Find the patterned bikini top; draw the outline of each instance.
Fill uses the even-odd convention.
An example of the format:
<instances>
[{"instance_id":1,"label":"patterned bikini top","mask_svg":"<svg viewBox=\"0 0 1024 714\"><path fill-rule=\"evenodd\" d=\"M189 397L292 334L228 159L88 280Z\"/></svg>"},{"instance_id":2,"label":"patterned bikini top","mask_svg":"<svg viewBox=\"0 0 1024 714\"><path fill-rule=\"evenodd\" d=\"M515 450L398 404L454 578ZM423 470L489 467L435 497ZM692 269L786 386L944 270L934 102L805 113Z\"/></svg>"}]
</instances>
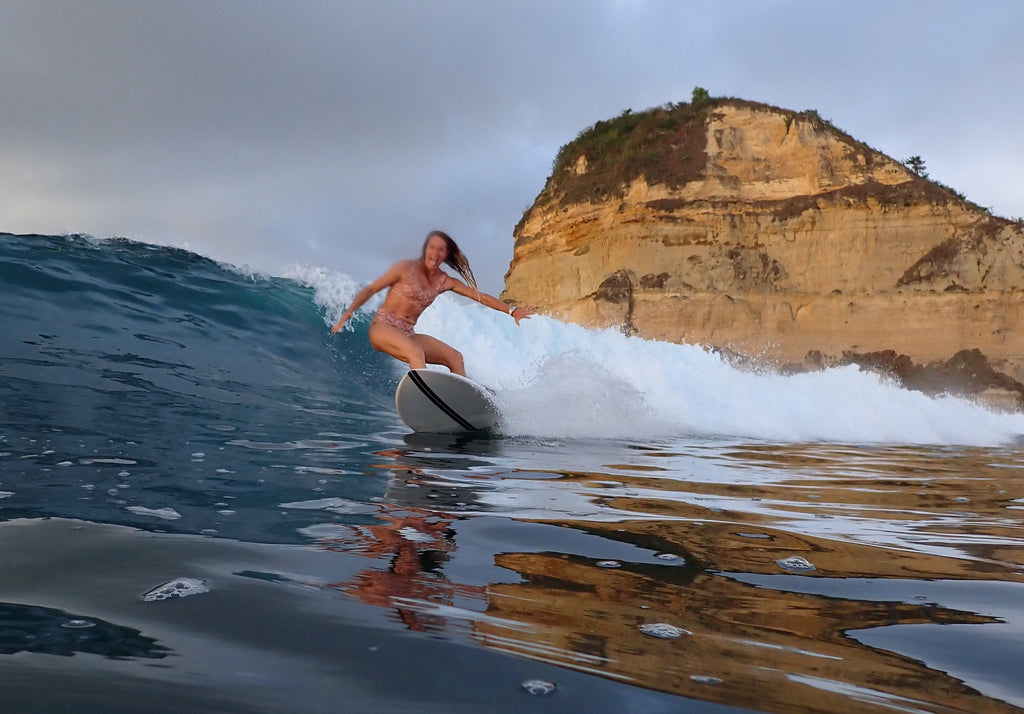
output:
<instances>
[{"instance_id":1,"label":"patterned bikini top","mask_svg":"<svg viewBox=\"0 0 1024 714\"><path fill-rule=\"evenodd\" d=\"M428 289L424 289L415 278L412 272L394 284L393 288L415 308L416 312L422 313L442 292L446 283L447 275L442 272L437 285L433 285Z\"/></svg>"}]
</instances>

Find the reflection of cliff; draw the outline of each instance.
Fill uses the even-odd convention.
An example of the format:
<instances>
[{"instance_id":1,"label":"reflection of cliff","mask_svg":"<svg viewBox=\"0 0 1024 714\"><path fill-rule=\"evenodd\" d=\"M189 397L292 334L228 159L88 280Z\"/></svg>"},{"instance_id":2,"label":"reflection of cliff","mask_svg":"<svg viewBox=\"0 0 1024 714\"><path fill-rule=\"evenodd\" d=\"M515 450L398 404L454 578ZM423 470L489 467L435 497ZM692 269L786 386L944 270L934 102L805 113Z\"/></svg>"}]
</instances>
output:
<instances>
[{"instance_id":1,"label":"reflection of cliff","mask_svg":"<svg viewBox=\"0 0 1024 714\"><path fill-rule=\"evenodd\" d=\"M980 608L930 598L931 583L1023 583L1019 523L1007 520L1016 456L984 452L982 460L961 449L950 455L911 449L881 450L874 459L863 456L850 468L848 446L754 445L731 446L727 456L743 468L759 465L792 476L760 483L704 482L661 477L659 469L615 465L616 474L568 472L544 485L594 499L598 511L642 516L636 520L526 522L502 520L502 536L491 522L429 510L430 502L458 506L473 494L429 473L432 456L396 450L379 454L394 460L382 465L399 475L378 525L352 527L351 538L321 544L368 558L366 568L334 586L367 603L390 609L407 628L452 637L466 637L493 649L681 696L758 710L786 712L887 711L893 710L1003 712L1013 709L931 664L865 645L859 631L880 632L892 625L997 625L1001 621ZM677 640L663 640L641 633L640 625L665 622L689 631ZM778 562L794 554L808 558L817 569L802 577L790 576ZM634 554L616 567L602 567L594 552ZM949 515L969 501L972 515L957 514L958 533L950 532ZM439 461L447 471L456 465L450 453Z\"/></svg>"},{"instance_id":2,"label":"reflection of cliff","mask_svg":"<svg viewBox=\"0 0 1024 714\"><path fill-rule=\"evenodd\" d=\"M662 518L610 525L579 523L573 527L607 540L629 542L647 551L683 554L688 565L682 568L625 563L619 569L602 569L592 560L552 553L499 554L495 562L520 574L526 582L490 586L487 613L497 618L541 623L533 634L514 641L480 623L478 632L495 636L494 646L530 656L542 651L547 659L662 691L759 710L798 712L848 711L854 687L870 693L857 711L886 711L902 697L909 708L981 712L1009 711L1011 707L979 694L958 680L910 658L866 647L847 633L894 625L996 623L998 619L941 606L919 596L930 582L1021 580L1017 566L1024 563L1019 524L1005 517L1012 472L996 458L983 465L969 454L937 455L914 451L880 454L876 463L862 457L852 471L843 447L739 446L731 454L740 464L757 464L793 475L793 480L759 484L707 483L616 473L622 495L600 498L605 507ZM654 640L638 631L642 623L667 622L692 632L675 641ZM787 578L777 561L794 555L806 556L817 568L806 578ZM948 512L965 504L970 493L970 537L948 533ZM588 475L573 472L574 490L582 490ZM589 474L590 482L607 484L608 474ZM821 524L826 537L802 534ZM695 678L711 676L722 681L713 687ZM873 593L871 600L857 599L857 592ZM816 585L835 596L813 594ZM831 518L853 520L831 526ZM929 536L938 544L930 553Z\"/></svg>"},{"instance_id":3,"label":"reflection of cliff","mask_svg":"<svg viewBox=\"0 0 1024 714\"><path fill-rule=\"evenodd\" d=\"M793 592L745 583L727 573L781 573L773 558L796 552L810 554L821 573L839 573L843 567L874 562L874 578L885 572L922 581L970 573L954 570L960 561L889 550L880 563L873 547L796 538L767 530L768 539L750 541L728 522L682 528L678 522L662 521L604 526L577 523L574 528L611 542L616 540L685 557L686 565L621 564L619 568L601 568L594 559L558 553L554 542L550 552L510 552L493 554L493 564L518 574L523 582L473 586L453 580L444 569L454 553L457 525L438 514L405 510L385 518L387 525L359 527L357 539L341 548L378 561L344 582L330 584L365 603L387 608L410 630L454 635L470 622L472 637L485 646L682 696L759 710L798 712L848 711L853 687L869 693L858 711L890 711L886 696L937 710L988 712L1006 711L1006 707L954 679L909 658L870 648L848 637L847 632L899 624L986 624L999 620L926 602L870 601ZM664 621L689 631L678 640L660 640L640 633L639 625Z\"/></svg>"},{"instance_id":4,"label":"reflection of cliff","mask_svg":"<svg viewBox=\"0 0 1024 714\"><path fill-rule=\"evenodd\" d=\"M829 125L812 112L798 113L743 101L725 100L657 109L598 123L562 149L545 187L516 229L514 255L506 280L504 299L539 305L545 311L588 326L616 326L648 338L699 343L781 363L814 367L890 350L919 366L948 358L964 350L979 349L1011 384L953 382L964 391L975 393L992 386L1018 402L1024 397L1024 333L1014 328L1024 317L1024 225L992 216Z\"/></svg>"},{"instance_id":5,"label":"reflection of cliff","mask_svg":"<svg viewBox=\"0 0 1024 714\"><path fill-rule=\"evenodd\" d=\"M1003 704L983 698L960 682L903 657L871 649L845 637L846 630L901 623L985 623L993 619L921 604L845 600L757 588L705 572L684 583L626 567L610 570L557 554L517 554L498 555L497 563L524 576L526 583L496 585L488 589L488 616L537 623L534 633L510 640L505 630L490 628L485 621L477 625L478 634L498 648L531 657L543 652L545 659L665 692L759 710L798 712L832 712L849 710L852 686L942 709L983 712L1007 710ZM678 640L659 640L640 633L641 623L668 622L691 632ZM877 707L864 702L860 711L890 711L890 704L880 700ZM826 682L842 683L843 693L829 694ZM709 687L701 677L714 677L722 682ZM821 681L821 689L807 685L812 680Z\"/></svg>"}]
</instances>

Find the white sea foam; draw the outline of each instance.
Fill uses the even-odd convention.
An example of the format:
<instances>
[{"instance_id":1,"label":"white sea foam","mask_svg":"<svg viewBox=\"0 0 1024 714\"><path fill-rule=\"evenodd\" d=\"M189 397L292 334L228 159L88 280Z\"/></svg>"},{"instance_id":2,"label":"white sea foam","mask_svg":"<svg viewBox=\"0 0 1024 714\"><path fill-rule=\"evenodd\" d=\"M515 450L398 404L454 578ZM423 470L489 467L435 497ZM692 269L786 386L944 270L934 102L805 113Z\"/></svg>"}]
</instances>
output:
<instances>
[{"instance_id":1,"label":"white sea foam","mask_svg":"<svg viewBox=\"0 0 1024 714\"><path fill-rule=\"evenodd\" d=\"M207 593L210 589L205 580L187 577L180 577L156 587L141 596L144 602L155 602L192 596Z\"/></svg>"},{"instance_id":2,"label":"white sea foam","mask_svg":"<svg viewBox=\"0 0 1024 714\"><path fill-rule=\"evenodd\" d=\"M157 517L166 520L178 520L183 516L174 509L167 507L156 509L152 509L140 506L129 506L125 509L136 515Z\"/></svg>"},{"instance_id":3,"label":"white sea foam","mask_svg":"<svg viewBox=\"0 0 1024 714\"><path fill-rule=\"evenodd\" d=\"M502 430L508 435L559 438L670 438L682 436L729 436L787 442L826 441L830 442L999 445L1024 435L1024 415L996 412L964 399L949 397L934 398L895 386L880 376L849 366L792 376L739 369L699 345L681 345L627 337L615 330L590 330L539 315L516 326L512 318L450 293L441 296L421 317L417 330L434 336L459 349L466 358L468 376L495 390L506 419ZM313 271L306 276L328 318L340 313L358 288L351 278ZM396 375L404 368L396 361Z\"/></svg>"},{"instance_id":4,"label":"white sea foam","mask_svg":"<svg viewBox=\"0 0 1024 714\"><path fill-rule=\"evenodd\" d=\"M314 289L314 300L316 305L325 311L325 321L332 324L338 320L362 286L345 274L328 272L320 268L301 266L293 266L284 271L284 276ZM376 305L381 298L376 298L367 309Z\"/></svg>"},{"instance_id":5,"label":"white sea foam","mask_svg":"<svg viewBox=\"0 0 1024 714\"><path fill-rule=\"evenodd\" d=\"M297 502L281 503L280 507L286 509L311 510L325 510L340 514L365 514L378 512L380 507L337 497L324 498Z\"/></svg>"}]
</instances>

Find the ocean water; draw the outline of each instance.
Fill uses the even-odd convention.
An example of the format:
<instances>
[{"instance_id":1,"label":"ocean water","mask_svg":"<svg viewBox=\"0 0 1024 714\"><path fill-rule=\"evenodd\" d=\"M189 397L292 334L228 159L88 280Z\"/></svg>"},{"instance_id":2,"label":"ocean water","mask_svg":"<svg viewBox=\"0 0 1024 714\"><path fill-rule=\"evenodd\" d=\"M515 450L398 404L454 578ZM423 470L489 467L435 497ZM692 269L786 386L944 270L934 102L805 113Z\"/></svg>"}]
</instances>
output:
<instances>
[{"instance_id":1,"label":"ocean water","mask_svg":"<svg viewBox=\"0 0 1024 714\"><path fill-rule=\"evenodd\" d=\"M328 330L360 286L352 276L299 266L278 277L254 275L185 251L121 240L0 234L0 695L4 711L261 712L720 712L1003 712L1024 709L1024 415L993 412L959 398L927 398L852 367L794 376L738 369L702 347L654 343L538 317L516 326L508 317L447 294L424 314L419 327L463 351L470 377L494 389L506 417L499 434L473 439L409 434L392 409L402 365L369 349L365 335L372 305L338 336Z\"/></svg>"}]
</instances>

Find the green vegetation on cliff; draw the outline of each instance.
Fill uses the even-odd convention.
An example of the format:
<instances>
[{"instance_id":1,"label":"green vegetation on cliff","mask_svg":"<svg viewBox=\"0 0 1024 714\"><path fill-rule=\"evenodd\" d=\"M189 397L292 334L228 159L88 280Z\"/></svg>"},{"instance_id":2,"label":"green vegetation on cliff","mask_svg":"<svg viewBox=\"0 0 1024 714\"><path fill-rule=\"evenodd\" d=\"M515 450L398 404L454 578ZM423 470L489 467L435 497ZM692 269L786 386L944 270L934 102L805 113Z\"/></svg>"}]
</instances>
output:
<instances>
[{"instance_id":1,"label":"green vegetation on cliff","mask_svg":"<svg viewBox=\"0 0 1024 714\"><path fill-rule=\"evenodd\" d=\"M552 173L540 197L570 203L600 200L622 195L629 183L643 175L649 184L663 184L671 188L677 188L702 177L706 169L706 127L716 109L726 104L748 106L785 114L789 125L795 120L807 121L819 129L834 132L869 156L875 152L839 130L813 110L794 112L763 104L733 98L713 97L703 88L695 86L689 103L670 103L640 112L625 110L618 117L599 121L584 130L572 141L561 147L553 163Z\"/></svg>"},{"instance_id":2,"label":"green vegetation on cliff","mask_svg":"<svg viewBox=\"0 0 1024 714\"><path fill-rule=\"evenodd\" d=\"M817 130L832 133L869 164L888 157L837 128L815 110L796 112L761 103L725 97L713 97L703 88L695 87L689 103L671 103L639 112L628 109L615 118L599 121L580 132L575 139L561 147L553 162L552 172L537 202L557 201L563 205L607 200L622 196L630 183L642 175L650 185L662 184L674 190L702 178L707 170L707 124L722 106L744 106L785 115L787 128L795 122L807 123ZM962 194L930 178L923 170L923 159L913 157L921 164L907 164L919 177L914 193L933 201L944 201L953 198L965 200ZM880 186L873 186L882 203L907 200L906 196L886 195L892 191Z\"/></svg>"},{"instance_id":3,"label":"green vegetation on cliff","mask_svg":"<svg viewBox=\"0 0 1024 714\"><path fill-rule=\"evenodd\" d=\"M673 187L678 187L700 176L706 164L705 143L706 125L711 111L719 101L708 97L704 101L665 105L637 113L627 109L616 118L599 121L581 132L573 141L560 148L544 193L568 203L597 200L620 194L625 186L638 176L645 175L649 183L663 183Z\"/></svg>"}]
</instances>

